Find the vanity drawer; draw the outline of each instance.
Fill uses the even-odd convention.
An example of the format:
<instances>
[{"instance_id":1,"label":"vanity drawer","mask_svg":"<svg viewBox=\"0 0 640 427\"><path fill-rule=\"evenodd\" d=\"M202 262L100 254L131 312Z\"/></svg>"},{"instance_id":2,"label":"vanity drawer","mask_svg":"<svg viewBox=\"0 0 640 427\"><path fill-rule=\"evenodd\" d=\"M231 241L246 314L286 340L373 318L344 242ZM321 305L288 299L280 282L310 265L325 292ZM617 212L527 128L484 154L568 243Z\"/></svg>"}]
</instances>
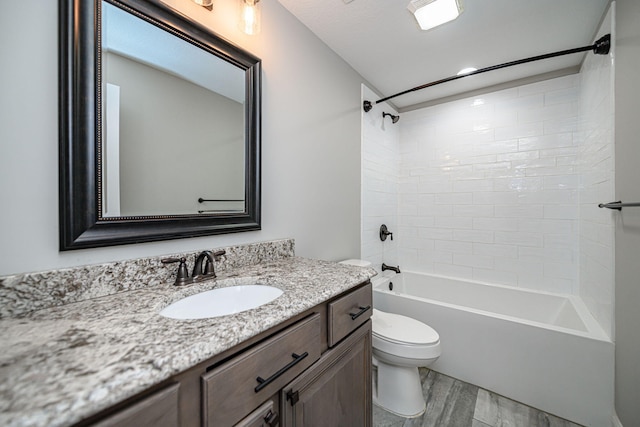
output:
<instances>
[{"instance_id":1,"label":"vanity drawer","mask_svg":"<svg viewBox=\"0 0 640 427\"><path fill-rule=\"evenodd\" d=\"M328 304L328 346L332 347L354 330L365 322L371 317L373 308L372 301L372 286L370 283Z\"/></svg>"},{"instance_id":2,"label":"vanity drawer","mask_svg":"<svg viewBox=\"0 0 640 427\"><path fill-rule=\"evenodd\" d=\"M178 400L179 384L173 384L133 404L126 408L91 425L93 427L174 427L179 425L178 414Z\"/></svg>"},{"instance_id":3,"label":"vanity drawer","mask_svg":"<svg viewBox=\"0 0 640 427\"><path fill-rule=\"evenodd\" d=\"M299 322L212 370L201 377L203 393L203 426L228 426L238 422L241 418L277 392L281 388L319 359L321 350L321 332L320 315L316 313Z\"/></svg>"},{"instance_id":4,"label":"vanity drawer","mask_svg":"<svg viewBox=\"0 0 640 427\"><path fill-rule=\"evenodd\" d=\"M265 427L278 425L279 421L279 416L277 413L277 409L275 409L273 400L270 400L264 404L239 422L233 427Z\"/></svg>"}]
</instances>

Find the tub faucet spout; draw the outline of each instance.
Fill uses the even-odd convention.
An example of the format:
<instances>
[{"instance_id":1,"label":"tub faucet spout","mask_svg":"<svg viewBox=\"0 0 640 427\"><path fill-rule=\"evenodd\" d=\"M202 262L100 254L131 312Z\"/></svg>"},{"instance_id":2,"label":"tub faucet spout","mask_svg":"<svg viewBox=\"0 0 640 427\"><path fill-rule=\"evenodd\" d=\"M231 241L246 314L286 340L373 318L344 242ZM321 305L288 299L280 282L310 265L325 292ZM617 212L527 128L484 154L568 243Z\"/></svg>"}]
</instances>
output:
<instances>
[{"instance_id":1,"label":"tub faucet spout","mask_svg":"<svg viewBox=\"0 0 640 427\"><path fill-rule=\"evenodd\" d=\"M393 271L398 274L401 274L399 266L395 267L386 265L384 262L382 265L382 271L389 270Z\"/></svg>"}]
</instances>

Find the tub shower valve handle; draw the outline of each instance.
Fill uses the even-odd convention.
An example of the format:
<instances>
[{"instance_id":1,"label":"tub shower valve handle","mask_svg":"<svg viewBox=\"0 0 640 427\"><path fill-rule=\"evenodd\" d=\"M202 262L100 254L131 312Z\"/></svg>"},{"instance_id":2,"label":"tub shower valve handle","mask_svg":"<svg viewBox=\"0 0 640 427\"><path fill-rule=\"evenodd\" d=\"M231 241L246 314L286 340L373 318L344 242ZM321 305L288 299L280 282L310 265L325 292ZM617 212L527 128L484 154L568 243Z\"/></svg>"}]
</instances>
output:
<instances>
[{"instance_id":1,"label":"tub shower valve handle","mask_svg":"<svg viewBox=\"0 0 640 427\"><path fill-rule=\"evenodd\" d=\"M380 227L379 235L381 241L385 241L387 238L387 236L390 236L390 239L393 240L393 233L388 231L387 225L383 224Z\"/></svg>"},{"instance_id":2,"label":"tub shower valve handle","mask_svg":"<svg viewBox=\"0 0 640 427\"><path fill-rule=\"evenodd\" d=\"M180 258L167 258L161 259L162 264L167 264L179 262L179 266L177 272L176 279L174 283L175 286L181 286L190 283L190 281L186 265L186 260L185 256Z\"/></svg>"}]
</instances>

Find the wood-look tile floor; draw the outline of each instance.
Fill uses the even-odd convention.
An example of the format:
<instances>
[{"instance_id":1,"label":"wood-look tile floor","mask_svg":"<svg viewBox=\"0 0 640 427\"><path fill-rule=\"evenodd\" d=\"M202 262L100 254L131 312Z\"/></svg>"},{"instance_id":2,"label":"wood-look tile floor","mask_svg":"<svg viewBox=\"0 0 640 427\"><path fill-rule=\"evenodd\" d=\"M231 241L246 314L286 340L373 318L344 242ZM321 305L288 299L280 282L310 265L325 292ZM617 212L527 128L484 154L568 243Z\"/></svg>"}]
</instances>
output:
<instances>
[{"instance_id":1,"label":"wood-look tile floor","mask_svg":"<svg viewBox=\"0 0 640 427\"><path fill-rule=\"evenodd\" d=\"M373 427L581 427L576 424L498 395L478 387L426 369L420 369L424 397L425 396L427 403L426 413L419 417L411 419L403 418L388 412L375 405L373 411Z\"/></svg>"}]
</instances>

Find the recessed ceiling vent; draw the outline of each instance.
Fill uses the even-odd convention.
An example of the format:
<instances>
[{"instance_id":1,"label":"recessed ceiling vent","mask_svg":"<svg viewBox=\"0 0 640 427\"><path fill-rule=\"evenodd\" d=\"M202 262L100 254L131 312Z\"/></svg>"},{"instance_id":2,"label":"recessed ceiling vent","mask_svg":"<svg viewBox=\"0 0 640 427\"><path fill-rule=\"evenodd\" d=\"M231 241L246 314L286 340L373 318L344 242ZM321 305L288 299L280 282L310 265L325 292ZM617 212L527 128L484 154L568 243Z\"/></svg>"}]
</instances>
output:
<instances>
[{"instance_id":1,"label":"recessed ceiling vent","mask_svg":"<svg viewBox=\"0 0 640 427\"><path fill-rule=\"evenodd\" d=\"M457 18L463 12L462 0L412 0L407 7L414 15L421 29L426 30L436 27Z\"/></svg>"}]
</instances>

